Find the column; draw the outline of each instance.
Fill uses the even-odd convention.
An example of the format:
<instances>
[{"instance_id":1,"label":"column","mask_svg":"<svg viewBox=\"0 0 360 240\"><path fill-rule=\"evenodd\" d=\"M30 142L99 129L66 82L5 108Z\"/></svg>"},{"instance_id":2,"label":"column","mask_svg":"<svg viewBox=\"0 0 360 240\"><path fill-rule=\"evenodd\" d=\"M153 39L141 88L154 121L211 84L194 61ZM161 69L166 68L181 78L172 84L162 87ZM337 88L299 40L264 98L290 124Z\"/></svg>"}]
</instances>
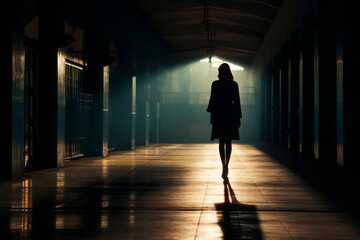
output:
<instances>
[{"instance_id":1,"label":"column","mask_svg":"<svg viewBox=\"0 0 360 240\"><path fill-rule=\"evenodd\" d=\"M92 20L86 23L86 59L87 65L85 73L85 78L91 86L91 90L93 94L93 102L90 116L90 121L89 136L86 148L87 148L86 155L89 156L106 156L108 153L108 133L107 133L109 121L108 120L108 88L109 80L108 67L104 67L104 60L106 55L104 49L104 28L101 22L96 20Z\"/></svg>"},{"instance_id":2,"label":"column","mask_svg":"<svg viewBox=\"0 0 360 240\"><path fill-rule=\"evenodd\" d=\"M147 115L148 109L148 90L149 79L146 58L143 54L139 54L137 63L136 80L136 137L135 146L146 146L148 143L148 136L149 138L148 129L148 123L147 125L148 119Z\"/></svg>"},{"instance_id":3,"label":"column","mask_svg":"<svg viewBox=\"0 0 360 240\"><path fill-rule=\"evenodd\" d=\"M273 99L272 97L273 105L273 140L272 138L273 144L279 145L279 136L280 126L279 117L280 117L279 113L280 109L279 102L280 98L279 93L279 75L278 58L276 57L274 62L273 73Z\"/></svg>"},{"instance_id":4,"label":"column","mask_svg":"<svg viewBox=\"0 0 360 240\"><path fill-rule=\"evenodd\" d=\"M154 65L150 67L150 117L149 138L149 142L152 143L158 143L159 139L159 115L160 97L161 95L159 79L159 71L158 66Z\"/></svg>"},{"instance_id":5,"label":"column","mask_svg":"<svg viewBox=\"0 0 360 240\"><path fill-rule=\"evenodd\" d=\"M118 51L117 54L117 68L113 70L112 78L110 80L110 91L109 95L111 103L112 117L112 121L113 125L111 126L112 132L114 150L128 150L132 148L132 88L133 66L133 53L131 44L123 41L116 42Z\"/></svg>"},{"instance_id":6,"label":"column","mask_svg":"<svg viewBox=\"0 0 360 240\"><path fill-rule=\"evenodd\" d=\"M288 109L289 104L288 82L288 76L289 78L288 69L289 64L288 61L288 52L287 46L283 48L282 53L281 61L280 78L280 100L281 110L280 114L281 128L281 137L280 135L281 142L281 146L284 147L288 148L289 142L288 136L289 132L288 126L289 122Z\"/></svg>"},{"instance_id":7,"label":"column","mask_svg":"<svg viewBox=\"0 0 360 240\"><path fill-rule=\"evenodd\" d=\"M292 36L291 43L290 64L289 69L292 69L289 73L289 81L290 87L289 85L290 97L290 136L290 148L292 151L299 152L299 46L298 41L299 37L297 33Z\"/></svg>"},{"instance_id":8,"label":"column","mask_svg":"<svg viewBox=\"0 0 360 240\"><path fill-rule=\"evenodd\" d=\"M38 101L37 110L36 125L38 130L36 135L35 160L32 164L31 168L37 169L63 166L65 155L65 56L59 48L62 45L60 41L64 34L65 18L63 10L59 2L38 1L39 30L39 49L38 68L37 97Z\"/></svg>"},{"instance_id":9,"label":"column","mask_svg":"<svg viewBox=\"0 0 360 240\"><path fill-rule=\"evenodd\" d=\"M2 112L2 122L3 126L2 131L2 144L0 145L0 149L3 154L3 159L0 171L0 179L3 180L13 179L22 176L24 168L24 78L25 60L24 39L23 28L13 28L9 26L3 29L2 68L2 94L0 94L0 101Z\"/></svg>"},{"instance_id":10,"label":"column","mask_svg":"<svg viewBox=\"0 0 360 240\"><path fill-rule=\"evenodd\" d=\"M263 73L262 79L265 83L265 104L264 102L265 110L264 126L265 140L268 142L272 141L271 140L271 127L272 129L271 120L271 95L272 93L271 84L270 67L268 66Z\"/></svg>"},{"instance_id":11,"label":"column","mask_svg":"<svg viewBox=\"0 0 360 240\"><path fill-rule=\"evenodd\" d=\"M336 112L337 120L336 118L337 130L337 150L336 148L337 156L337 164L343 167L344 163L344 143L343 145L344 131L343 111L344 99L343 74L343 14L343 2L340 0L338 0L336 7L336 97L337 107Z\"/></svg>"},{"instance_id":12,"label":"column","mask_svg":"<svg viewBox=\"0 0 360 240\"><path fill-rule=\"evenodd\" d=\"M320 1L319 16L319 92L319 158L324 161L330 162L334 164L336 163L336 44L335 26L333 1L324 1Z\"/></svg>"},{"instance_id":13,"label":"column","mask_svg":"<svg viewBox=\"0 0 360 240\"><path fill-rule=\"evenodd\" d=\"M310 156L314 156L314 40L313 17L314 16L310 15L304 18L302 50L303 49L303 65L302 98L302 151L304 155Z\"/></svg>"},{"instance_id":14,"label":"column","mask_svg":"<svg viewBox=\"0 0 360 240\"><path fill-rule=\"evenodd\" d=\"M360 107L359 81L358 81L360 61L360 48L358 39L354 38L356 31L353 27L354 23L360 22L360 16L356 7L356 3L352 1L344 1L343 43L343 119L344 123L343 128L344 160L345 184L346 194L350 204L351 210L358 213L360 212L360 198L356 191L360 184L360 163L358 155L359 153L359 144L358 140L360 135L360 128L359 124L360 120L360 111L358 110Z\"/></svg>"}]
</instances>

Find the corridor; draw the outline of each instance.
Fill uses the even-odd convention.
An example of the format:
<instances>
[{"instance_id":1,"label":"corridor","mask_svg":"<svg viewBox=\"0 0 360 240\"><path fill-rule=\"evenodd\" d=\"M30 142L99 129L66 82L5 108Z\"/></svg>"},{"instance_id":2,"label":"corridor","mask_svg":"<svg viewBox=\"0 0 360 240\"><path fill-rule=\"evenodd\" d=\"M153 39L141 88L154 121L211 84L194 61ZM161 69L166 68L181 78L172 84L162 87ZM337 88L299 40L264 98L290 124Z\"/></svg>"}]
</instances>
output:
<instances>
[{"instance_id":1,"label":"corridor","mask_svg":"<svg viewBox=\"0 0 360 240\"><path fill-rule=\"evenodd\" d=\"M0 213L1 239L360 239L360 232L354 219L347 215L343 208L341 195L334 184L332 190L323 191L311 179L311 164L306 165L309 170L301 169L305 160L300 155L292 153L288 150L270 145L252 145L240 144L234 145L229 174L229 184L224 185L221 176L221 165L217 150L217 144L155 144L132 151L119 151L110 153L108 157L97 157L68 161L63 168L53 168L25 173L25 177L10 181L0 182ZM315 181L328 181L332 174L326 174L327 178L318 177Z\"/></svg>"}]
</instances>

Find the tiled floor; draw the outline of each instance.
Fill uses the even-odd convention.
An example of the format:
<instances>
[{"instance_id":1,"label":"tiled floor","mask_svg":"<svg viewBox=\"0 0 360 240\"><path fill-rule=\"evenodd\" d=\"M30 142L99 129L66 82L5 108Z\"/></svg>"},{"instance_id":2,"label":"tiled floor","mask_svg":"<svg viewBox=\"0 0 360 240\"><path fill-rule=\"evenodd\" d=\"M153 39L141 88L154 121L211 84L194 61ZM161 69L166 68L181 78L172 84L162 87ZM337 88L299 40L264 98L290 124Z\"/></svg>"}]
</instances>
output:
<instances>
[{"instance_id":1,"label":"tiled floor","mask_svg":"<svg viewBox=\"0 0 360 240\"><path fill-rule=\"evenodd\" d=\"M250 145L234 145L229 174L230 184L223 184L221 177L221 167L216 144L187 144L167 145L163 144L142 148L133 151L115 152L106 158L89 158L68 162L65 167L58 169L51 169L27 173L25 178L14 181L0 182L0 223L1 239L199 239L360 239L360 231L355 221L345 214L342 208L332 202L310 185L294 171L282 163L293 156L284 150L266 145L266 150Z\"/></svg>"}]
</instances>

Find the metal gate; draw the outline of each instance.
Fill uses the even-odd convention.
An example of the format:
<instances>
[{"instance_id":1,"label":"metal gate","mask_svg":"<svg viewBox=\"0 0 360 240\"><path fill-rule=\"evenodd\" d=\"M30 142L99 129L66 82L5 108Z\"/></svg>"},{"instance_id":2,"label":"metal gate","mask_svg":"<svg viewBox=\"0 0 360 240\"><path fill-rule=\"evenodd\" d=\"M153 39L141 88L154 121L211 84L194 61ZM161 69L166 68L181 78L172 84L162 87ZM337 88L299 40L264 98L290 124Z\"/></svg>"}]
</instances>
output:
<instances>
[{"instance_id":1,"label":"metal gate","mask_svg":"<svg viewBox=\"0 0 360 240\"><path fill-rule=\"evenodd\" d=\"M91 107L93 100L93 95L88 93L84 93L83 80L83 67L67 62L66 63L66 90L65 88L66 104L66 159L71 159L80 157L84 156L86 141L88 137L88 133L89 119Z\"/></svg>"}]
</instances>

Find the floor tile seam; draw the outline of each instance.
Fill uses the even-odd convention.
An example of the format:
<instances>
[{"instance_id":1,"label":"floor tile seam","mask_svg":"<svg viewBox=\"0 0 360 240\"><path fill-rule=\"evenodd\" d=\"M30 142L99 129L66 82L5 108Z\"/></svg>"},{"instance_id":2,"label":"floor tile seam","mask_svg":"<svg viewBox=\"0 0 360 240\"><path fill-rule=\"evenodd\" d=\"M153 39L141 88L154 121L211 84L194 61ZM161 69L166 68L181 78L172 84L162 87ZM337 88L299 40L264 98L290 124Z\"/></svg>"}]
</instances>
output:
<instances>
[{"instance_id":1,"label":"floor tile seam","mask_svg":"<svg viewBox=\"0 0 360 240\"><path fill-rule=\"evenodd\" d=\"M101 186L107 185L116 180L124 177L128 175L137 167L141 167L149 163L148 162L147 160L146 162L142 162L139 166L133 166L127 171L126 171L119 176L114 177L110 177L102 183L100 184L90 186L92 187L87 188L88 190L89 191L85 191L81 194L70 201L66 203L61 203L56 205L64 204L69 205L71 205L72 204L83 197L84 196L101 188L103 187ZM101 164L99 168L101 168L102 164Z\"/></svg>"},{"instance_id":2,"label":"floor tile seam","mask_svg":"<svg viewBox=\"0 0 360 240\"><path fill-rule=\"evenodd\" d=\"M291 239L295 239L295 238L285 222L282 220L281 219L280 214L279 212L275 212L275 215L278 221L286 230L288 234L291 238Z\"/></svg>"},{"instance_id":3,"label":"floor tile seam","mask_svg":"<svg viewBox=\"0 0 360 240\"><path fill-rule=\"evenodd\" d=\"M146 149L147 148L151 148L152 145L149 145L149 147L143 147L143 149L139 149L135 148L134 150L128 150L123 152L119 151L118 154L116 151L107 157L114 157L123 155L124 156L157 156L164 155L164 153L168 152L174 149L163 149L160 154L147 154L145 153L137 154L137 151ZM161 148L161 146L158 147Z\"/></svg>"},{"instance_id":4,"label":"floor tile seam","mask_svg":"<svg viewBox=\"0 0 360 240\"><path fill-rule=\"evenodd\" d=\"M166 149L166 150L161 152L160 154L154 155L152 159L147 159L146 161L141 163L141 164L133 166L127 171L125 172L120 176L114 177L103 184L99 184L92 188L93 189L98 189L99 187L100 186L107 185L113 181L121 178L130 174L136 168L142 168L147 166L145 165L148 165L152 163L152 161L150 160L160 160L157 158L164 156L165 156L170 152L181 147L181 144L175 144L176 148L174 149Z\"/></svg>"},{"instance_id":5,"label":"floor tile seam","mask_svg":"<svg viewBox=\"0 0 360 240\"><path fill-rule=\"evenodd\" d=\"M209 182L208 180L207 184L203 199L201 209L200 207L200 212L196 228L194 238L194 240L197 239L198 232L200 225L202 215L204 211L204 206L207 193L209 184ZM209 177L207 178L209 179Z\"/></svg>"},{"instance_id":6,"label":"floor tile seam","mask_svg":"<svg viewBox=\"0 0 360 240\"><path fill-rule=\"evenodd\" d=\"M208 177L206 189L205 191L203 200L201 208L201 212L200 212L198 221L195 232L194 239L195 240L196 240L198 236L198 232L200 225L202 214L203 216L205 202L208 190L210 183L210 175L208 175ZM211 155L213 156L211 160L209 169L212 170L214 167L214 165L216 153ZM215 149L214 152L216 152Z\"/></svg>"},{"instance_id":7,"label":"floor tile seam","mask_svg":"<svg viewBox=\"0 0 360 240\"><path fill-rule=\"evenodd\" d=\"M27 178L36 179L36 178L38 174L36 173L42 173L41 178L44 178L45 173L52 174L55 172L61 171L65 171L66 173L67 168L63 167L65 168L55 168L38 170L33 172L31 172L29 176L25 175L24 177ZM95 161L97 161L101 159L108 158L106 157L92 157L88 158L85 158L78 160L75 162L70 162L67 166L68 168L72 168L77 167L84 164L86 165ZM161 154L155 155L154 154L155 158L164 155L168 152L173 150L175 149L168 149ZM98 164L100 165L92 166L94 168L102 168L103 164ZM122 175L126 175L133 170L133 166L132 169L131 169ZM109 180L108 182L110 182L115 179L117 178L115 176L114 178ZM145 163L141 164L144 165L151 159L147 159ZM130 151L126 151L127 154L133 152L133 151L128 150ZM117 156L121 155L121 153L119 154L113 155L113 156ZM4 187L8 188L8 185ZM180 146L176 147L179 148ZM111 156L107 156L110 157L112 157Z\"/></svg>"},{"instance_id":8,"label":"floor tile seam","mask_svg":"<svg viewBox=\"0 0 360 240\"><path fill-rule=\"evenodd\" d=\"M295 185L302 188L306 189L308 191L314 191L314 189L310 186L306 184L302 183L297 183L293 180L287 183L281 180L280 179L280 184L279 182L280 187L279 187L280 189L282 185L291 186ZM268 195L270 194L264 194L263 190L267 190L262 186L259 186L255 181L254 183L257 187L259 190L261 194L269 205L271 206L272 204L270 203L274 201L269 201L269 197L270 198L272 197ZM323 200L315 196L312 194L309 195L314 197L314 199L321 201L319 200ZM287 168L286 171L289 171ZM272 161L274 161L273 159ZM273 198L273 195L272 196Z\"/></svg>"},{"instance_id":9,"label":"floor tile seam","mask_svg":"<svg viewBox=\"0 0 360 240\"><path fill-rule=\"evenodd\" d=\"M274 208L273 211L269 211L276 216L278 222L283 226L287 233L291 238L291 239L295 239L293 235L283 220L281 220L280 214L289 213L293 213L295 212L285 211L274 211ZM268 199L259 186L255 180L254 178L254 183L257 187L261 194L267 203L269 207L271 205L268 200ZM270 160L266 158L266 162ZM265 211L261 211L263 212L261 213L265 213ZM269 212L266 211L268 214ZM248 167L245 168L248 169ZM300 213L302 212L297 212ZM302 213L304 213L303 211ZM251 174L250 175L251 177Z\"/></svg>"},{"instance_id":10,"label":"floor tile seam","mask_svg":"<svg viewBox=\"0 0 360 240\"><path fill-rule=\"evenodd\" d=\"M48 212L60 213L63 212L84 212L90 210L96 212L126 212L130 211L161 212L193 212L206 213L223 211L230 212L253 213L266 213L273 214L271 213L283 214L290 213L288 214L299 213L324 214L348 214L344 211L340 210L309 210L303 209L299 210L293 209L268 209L246 210L237 209L223 210L218 210L212 207L196 208L186 207L188 208L170 207L159 208L153 207L134 207L130 208L114 207L106 207L102 208L97 207L69 208L58 208L14 208L0 209L0 213L25 213Z\"/></svg>"},{"instance_id":11,"label":"floor tile seam","mask_svg":"<svg viewBox=\"0 0 360 240\"><path fill-rule=\"evenodd\" d=\"M85 187L86 184L84 186L84 184L80 186L76 187L71 187L76 189L79 188L86 189L86 191L82 191L79 195L70 200L64 201L57 204L55 205L60 205L64 204L67 205L71 205L82 197L94 191L95 191L103 186L108 184L113 181L117 179L125 176L129 174L135 167L135 166L128 171L121 175L121 177L117 176L118 177L113 177L109 179L103 183L95 185L91 185L91 187ZM45 188L43 187L36 187L33 186L26 189L38 189ZM18 209L22 209L27 210L32 209L34 208L16 208ZM55 185L53 186L45 187L46 188L57 188ZM143 163L142 166L146 164L147 163ZM88 182L86 181L83 182L86 183ZM9 209L13 209L15 208L11 208Z\"/></svg>"},{"instance_id":12,"label":"floor tile seam","mask_svg":"<svg viewBox=\"0 0 360 240\"><path fill-rule=\"evenodd\" d=\"M255 180L255 178L253 177L251 172L249 168L244 164L243 163L240 157L239 154L235 153L238 157L239 159L242 163L242 164L246 170L247 174L249 175L252 180L253 184L257 187L254 187L258 190L265 200L268 206L269 205L270 207L270 204L268 200L265 196L263 192Z\"/></svg>"},{"instance_id":13,"label":"floor tile seam","mask_svg":"<svg viewBox=\"0 0 360 240\"><path fill-rule=\"evenodd\" d=\"M0 214L16 213L20 214L39 213L53 213L57 214L62 213L78 213L85 212L89 213L90 209L93 212L100 212L115 213L120 212L118 213L129 212L164 212L189 213L193 212L196 213L200 213L202 209L190 208L185 209L179 208L169 208L171 209L163 208L108 208L77 208L71 209L73 208L61 209L54 208L48 209L35 209L31 208L33 209L10 209L12 210L7 209L6 211L0 210ZM212 212L216 212L216 210L212 210Z\"/></svg>"},{"instance_id":14,"label":"floor tile seam","mask_svg":"<svg viewBox=\"0 0 360 240\"><path fill-rule=\"evenodd\" d=\"M131 167L130 169L119 176L114 177L111 179L107 181L103 184L101 185L107 185L113 181L124 177L129 175L132 171L134 171L135 168L144 167L150 163L152 159L153 160L157 160L157 156L158 157L162 155L164 154L160 154L153 158L149 159L148 159L140 164L138 165L137 163L136 165ZM96 186L96 187L97 188L99 185ZM165 154L167 151L164 153Z\"/></svg>"},{"instance_id":15,"label":"floor tile seam","mask_svg":"<svg viewBox=\"0 0 360 240\"><path fill-rule=\"evenodd\" d=\"M67 168L59 168L45 169L32 172L31 172L29 176L25 175L24 177L25 179L29 179L36 180L40 173L42 173L40 177L44 179L45 174L52 174L55 172L63 171L66 172L68 168L72 168L77 167L80 165L84 164L86 165L93 162L106 157L91 157L90 159L86 158L78 160L76 161L82 161L80 162L68 163ZM129 170L127 171L123 174L121 175L125 176L130 172L132 171L135 166L134 166ZM118 177L112 177L112 178L104 183L105 184L106 184L112 181ZM103 164L98 164L100 165L92 166L94 168L102 168ZM148 163L149 159L147 159L142 165L142 166ZM31 187L28 188L38 188L35 186ZM50 189L54 186L49 186ZM119 155L115 155L113 156L117 156ZM18 188L22 188L24 187L20 187ZM96 188L96 185L95 187L92 188ZM88 182L86 181L85 181L83 182Z\"/></svg>"},{"instance_id":16,"label":"floor tile seam","mask_svg":"<svg viewBox=\"0 0 360 240\"><path fill-rule=\"evenodd\" d=\"M105 185L109 185L112 182L118 179L120 179L127 176L132 172L133 172L135 168L144 167L150 163L152 161L147 160L146 161L141 163L141 164L133 166L130 169L119 176L113 177L109 179L103 183L95 185L96 186L91 186L91 188L87 188L90 190L84 192L75 198L70 201L66 202L68 203L61 203L56 205L66 204L68 206L72 204L78 200L82 198L81 197L86 195L97 190L101 188ZM160 156L164 155L168 152L173 150L174 149L170 149L163 152L164 153L157 155ZM158 158L153 158L156 159Z\"/></svg>"}]
</instances>

